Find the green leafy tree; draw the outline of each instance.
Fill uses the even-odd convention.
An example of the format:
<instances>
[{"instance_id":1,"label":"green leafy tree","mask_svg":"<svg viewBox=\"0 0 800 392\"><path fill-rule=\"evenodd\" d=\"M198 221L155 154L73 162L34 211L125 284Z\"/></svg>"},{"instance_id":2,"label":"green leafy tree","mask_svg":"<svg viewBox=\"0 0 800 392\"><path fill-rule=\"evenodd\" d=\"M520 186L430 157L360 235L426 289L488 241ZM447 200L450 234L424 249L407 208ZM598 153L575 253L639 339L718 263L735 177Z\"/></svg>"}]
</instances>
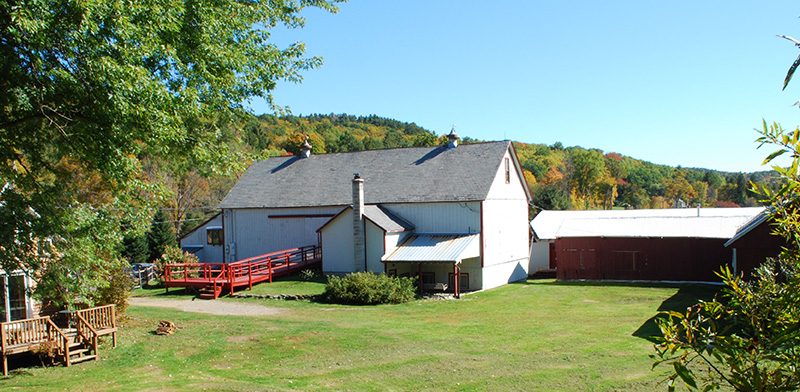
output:
<instances>
[{"instance_id":1,"label":"green leafy tree","mask_svg":"<svg viewBox=\"0 0 800 392\"><path fill-rule=\"evenodd\" d=\"M681 172L677 172L674 178L667 181L665 185L665 196L675 204L680 200L689 203L697 197L696 190L685 177L685 173Z\"/></svg>"},{"instance_id":2,"label":"green leafy tree","mask_svg":"<svg viewBox=\"0 0 800 392\"><path fill-rule=\"evenodd\" d=\"M402 133L394 130L389 130L386 134L384 138L384 146L387 148L410 147L409 143L403 137Z\"/></svg>"},{"instance_id":3,"label":"green leafy tree","mask_svg":"<svg viewBox=\"0 0 800 392\"><path fill-rule=\"evenodd\" d=\"M780 155L789 154L793 159L788 167L772 166L784 181L775 192L768 186L755 187L754 191L770 203L774 234L785 237L787 245L778 258L769 260L756 269L751 280L745 281L742 275L735 275L726 266L719 274L724 284L721 297L689 307L685 312L670 312L657 321L662 334L656 347L655 364L672 364L673 373L669 377L669 387L673 390L675 381L679 379L689 388L716 389L723 385L742 391L792 391L800 389L800 287L800 173L800 128L788 133L776 124L769 127L764 123L759 143L778 147L764 160L765 165Z\"/></svg>"},{"instance_id":4,"label":"green leafy tree","mask_svg":"<svg viewBox=\"0 0 800 392\"><path fill-rule=\"evenodd\" d=\"M412 146L417 147L431 147L437 145L437 138L434 134L428 133L419 133L413 140Z\"/></svg>"},{"instance_id":5,"label":"green leafy tree","mask_svg":"<svg viewBox=\"0 0 800 392\"><path fill-rule=\"evenodd\" d=\"M569 179L570 188L577 204L587 208L594 206L600 201L605 200L610 197L608 193L613 193L612 200L616 195L616 190L615 185L606 166L604 157L600 151L596 150L572 149L569 154L569 166L571 170L571 175Z\"/></svg>"},{"instance_id":6,"label":"green leafy tree","mask_svg":"<svg viewBox=\"0 0 800 392\"><path fill-rule=\"evenodd\" d=\"M172 225L167 219L167 215L161 210L159 210L154 217L149 230L147 234L147 238L149 250L149 260L155 260L159 258L163 255L166 248L172 246L176 246L176 239Z\"/></svg>"},{"instance_id":7,"label":"green leafy tree","mask_svg":"<svg viewBox=\"0 0 800 392\"><path fill-rule=\"evenodd\" d=\"M337 143L338 149L339 150L335 152L347 152L362 151L365 149L363 141L357 139L352 133L348 132L343 132L339 137Z\"/></svg>"},{"instance_id":8,"label":"green leafy tree","mask_svg":"<svg viewBox=\"0 0 800 392\"><path fill-rule=\"evenodd\" d=\"M713 202L717 200L719 191L725 183L724 177L718 173L714 171L707 171L704 176L703 181L708 184L708 195L707 197L709 202Z\"/></svg>"},{"instance_id":9,"label":"green leafy tree","mask_svg":"<svg viewBox=\"0 0 800 392\"><path fill-rule=\"evenodd\" d=\"M0 148L0 217L4 218L0 236L0 269L26 269L42 277L37 290L64 304L95 301L91 295L110 283L109 269L118 263L121 246L120 221L144 222L145 211L164 194L142 177L142 156L165 161L182 160L209 173L222 173L242 162L228 147L228 141L240 137L229 125L238 121L245 112L242 104L252 97L261 97L273 104L272 92L279 80L300 81L302 71L322 64L320 58L305 56L302 42L280 48L270 41L270 30L280 25L295 29L305 23L299 12L311 5L335 12L334 1L317 0L219 1L214 3L186 1L144 2L80 2L57 0L45 2L5 2L0 9ZM42 240L59 245L46 262L39 256ZM85 222L100 222L106 236L96 239L97 230ZM92 179L88 188L75 178ZM266 143L267 139L257 138L256 143Z\"/></svg>"}]
</instances>

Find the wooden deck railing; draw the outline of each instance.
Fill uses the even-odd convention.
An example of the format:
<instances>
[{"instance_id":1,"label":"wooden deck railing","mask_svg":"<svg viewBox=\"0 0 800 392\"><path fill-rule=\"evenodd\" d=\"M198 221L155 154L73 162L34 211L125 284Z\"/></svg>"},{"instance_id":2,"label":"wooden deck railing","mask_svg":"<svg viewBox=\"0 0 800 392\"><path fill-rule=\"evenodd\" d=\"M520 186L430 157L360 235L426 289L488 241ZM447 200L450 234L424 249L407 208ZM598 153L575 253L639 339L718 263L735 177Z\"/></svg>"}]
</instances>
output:
<instances>
[{"instance_id":1,"label":"wooden deck railing","mask_svg":"<svg viewBox=\"0 0 800 392\"><path fill-rule=\"evenodd\" d=\"M2 355L3 369L3 375L8 375L7 355L12 354L29 351L34 347L46 342L55 341L60 354L65 358L65 364L69 367L69 339L52 321L49 317L39 317L35 318L0 323L0 355Z\"/></svg>"},{"instance_id":2,"label":"wooden deck railing","mask_svg":"<svg viewBox=\"0 0 800 392\"><path fill-rule=\"evenodd\" d=\"M164 266L164 276L167 286L177 283L188 284L194 283L212 285L216 293L217 287L229 287L232 294L235 286L247 284L251 289L254 282L255 283L267 280L271 283L276 269L300 268L318 262L321 258L321 248L317 246L305 246L260 255L229 263L184 263L168 264Z\"/></svg>"},{"instance_id":3,"label":"wooden deck railing","mask_svg":"<svg viewBox=\"0 0 800 392\"><path fill-rule=\"evenodd\" d=\"M116 322L115 305L112 304L103 306L80 310L73 312L77 317L81 317L91 326L96 329L107 329L116 327Z\"/></svg>"},{"instance_id":4,"label":"wooden deck railing","mask_svg":"<svg viewBox=\"0 0 800 392\"><path fill-rule=\"evenodd\" d=\"M48 317L36 317L38 318L27 319L1 323L2 329L0 329L2 336L0 343L3 349L8 349L15 346L43 343L52 339L57 329Z\"/></svg>"},{"instance_id":5,"label":"wooden deck railing","mask_svg":"<svg viewBox=\"0 0 800 392\"><path fill-rule=\"evenodd\" d=\"M73 312L76 321L75 328L81 331L80 327L83 322L94 334L94 345L96 353L96 343L97 337L109 334L112 334L112 345L116 348L116 333L117 329L116 318L116 309L114 304L80 310Z\"/></svg>"},{"instance_id":6,"label":"wooden deck railing","mask_svg":"<svg viewBox=\"0 0 800 392\"><path fill-rule=\"evenodd\" d=\"M84 341L84 344L92 348L92 352L99 360L98 343L98 337L100 336L96 328L93 327L80 313L76 312L75 317L76 321L75 325L78 337Z\"/></svg>"},{"instance_id":7,"label":"wooden deck railing","mask_svg":"<svg viewBox=\"0 0 800 392\"><path fill-rule=\"evenodd\" d=\"M48 317L37 317L35 318L0 323L0 354L2 358L3 372L4 376L8 374L7 355L35 350L40 344L48 342L56 342L58 354L63 360L65 366L71 366L70 346L75 335L69 335L62 330ZM111 334L113 339L113 346L116 347L116 334L117 330L115 304L74 311L69 314L69 326L75 329L77 336L83 343L85 347L90 347L95 358L99 358L98 345L98 338L104 335Z\"/></svg>"}]
</instances>

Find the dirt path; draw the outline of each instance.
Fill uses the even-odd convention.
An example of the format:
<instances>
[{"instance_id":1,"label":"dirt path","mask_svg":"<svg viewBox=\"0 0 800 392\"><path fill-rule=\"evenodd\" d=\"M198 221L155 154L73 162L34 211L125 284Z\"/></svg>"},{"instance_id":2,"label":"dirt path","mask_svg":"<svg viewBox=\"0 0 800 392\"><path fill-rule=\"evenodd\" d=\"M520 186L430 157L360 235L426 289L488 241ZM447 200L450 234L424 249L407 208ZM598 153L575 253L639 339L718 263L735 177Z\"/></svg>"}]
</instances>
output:
<instances>
[{"instance_id":1,"label":"dirt path","mask_svg":"<svg viewBox=\"0 0 800 392\"><path fill-rule=\"evenodd\" d=\"M188 312L193 312L217 315L252 316L271 316L278 315L285 312L284 309L268 307L255 304L237 303L232 302L215 300L169 299L155 298L135 297L130 299L130 304L136 306L142 306L172 308Z\"/></svg>"}]
</instances>

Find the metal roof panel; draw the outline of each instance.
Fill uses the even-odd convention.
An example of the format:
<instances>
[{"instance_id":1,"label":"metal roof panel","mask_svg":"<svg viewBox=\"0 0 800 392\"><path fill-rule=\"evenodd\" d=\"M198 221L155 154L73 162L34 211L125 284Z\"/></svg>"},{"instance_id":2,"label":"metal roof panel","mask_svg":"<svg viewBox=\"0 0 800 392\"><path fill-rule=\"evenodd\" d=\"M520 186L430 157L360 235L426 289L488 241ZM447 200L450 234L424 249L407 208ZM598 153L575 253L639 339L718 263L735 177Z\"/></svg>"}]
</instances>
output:
<instances>
[{"instance_id":1,"label":"metal roof panel","mask_svg":"<svg viewBox=\"0 0 800 392\"><path fill-rule=\"evenodd\" d=\"M384 257L382 261L396 263L411 262L455 263L459 263L464 259L480 256L479 243L479 234L413 234L389 255Z\"/></svg>"}]
</instances>

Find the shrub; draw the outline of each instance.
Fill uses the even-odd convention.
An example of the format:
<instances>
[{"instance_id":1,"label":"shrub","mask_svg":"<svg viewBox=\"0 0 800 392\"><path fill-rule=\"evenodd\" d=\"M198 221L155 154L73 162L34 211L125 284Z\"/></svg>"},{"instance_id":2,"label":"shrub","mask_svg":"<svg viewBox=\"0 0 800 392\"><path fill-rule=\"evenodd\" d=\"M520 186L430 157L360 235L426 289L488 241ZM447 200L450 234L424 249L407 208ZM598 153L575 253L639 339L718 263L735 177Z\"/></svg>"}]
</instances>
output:
<instances>
[{"instance_id":1,"label":"shrub","mask_svg":"<svg viewBox=\"0 0 800 392\"><path fill-rule=\"evenodd\" d=\"M314 281L318 279L319 277L319 271L318 271L314 269L305 269L300 272L299 276L301 280L306 281Z\"/></svg>"},{"instance_id":2,"label":"shrub","mask_svg":"<svg viewBox=\"0 0 800 392\"><path fill-rule=\"evenodd\" d=\"M116 304L116 312L119 317L124 314L128 306L128 300L133 284L132 278L124 267L125 261L121 261L108 273L109 286L100 288L97 292L97 304L101 305L112 304Z\"/></svg>"},{"instance_id":3,"label":"shrub","mask_svg":"<svg viewBox=\"0 0 800 392\"><path fill-rule=\"evenodd\" d=\"M394 304L408 302L415 298L414 278L393 277L383 274L377 274L366 272L356 272L341 277L333 276L329 277L322 298L325 302L334 303L360 305L386 304L390 303Z\"/></svg>"},{"instance_id":4,"label":"shrub","mask_svg":"<svg viewBox=\"0 0 800 392\"><path fill-rule=\"evenodd\" d=\"M163 280L164 264L194 264L199 263L199 259L194 255L184 251L180 248L176 246L168 246L164 249L164 253L157 259L154 262L159 280Z\"/></svg>"}]
</instances>

